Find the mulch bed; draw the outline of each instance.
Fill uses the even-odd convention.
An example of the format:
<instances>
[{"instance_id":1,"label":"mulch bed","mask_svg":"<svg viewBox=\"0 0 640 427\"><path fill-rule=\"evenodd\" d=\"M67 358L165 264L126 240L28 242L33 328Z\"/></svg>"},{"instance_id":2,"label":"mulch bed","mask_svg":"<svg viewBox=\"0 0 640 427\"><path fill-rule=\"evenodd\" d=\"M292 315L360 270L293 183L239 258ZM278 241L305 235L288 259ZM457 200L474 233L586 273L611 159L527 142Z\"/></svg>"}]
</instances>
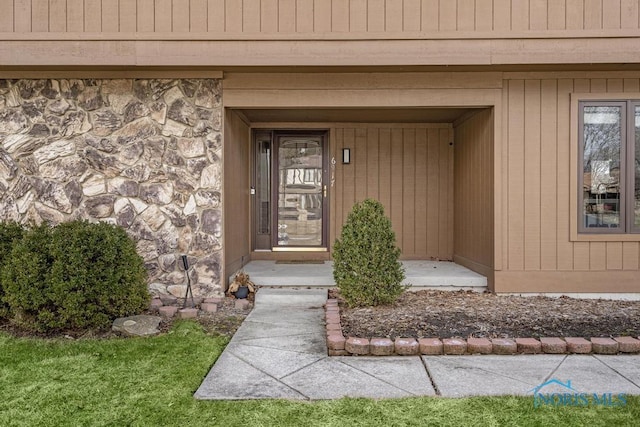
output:
<instances>
[{"instance_id":1,"label":"mulch bed","mask_svg":"<svg viewBox=\"0 0 640 427\"><path fill-rule=\"evenodd\" d=\"M331 296L340 300L341 323L344 336L369 337L387 337L393 340L398 337L480 338L555 337L583 337L640 336L640 301L623 301L542 297L498 296L490 293L433 291L406 292L393 305L362 308L348 308L337 291L332 289Z\"/></svg>"}]
</instances>

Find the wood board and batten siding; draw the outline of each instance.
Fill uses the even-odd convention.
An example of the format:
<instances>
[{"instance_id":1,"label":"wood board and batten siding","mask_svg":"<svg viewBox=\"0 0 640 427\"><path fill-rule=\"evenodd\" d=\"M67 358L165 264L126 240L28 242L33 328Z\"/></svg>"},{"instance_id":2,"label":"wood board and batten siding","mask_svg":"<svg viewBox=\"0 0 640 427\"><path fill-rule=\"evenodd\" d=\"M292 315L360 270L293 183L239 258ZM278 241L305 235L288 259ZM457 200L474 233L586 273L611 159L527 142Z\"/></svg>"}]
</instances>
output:
<instances>
[{"instance_id":1,"label":"wood board and batten siding","mask_svg":"<svg viewBox=\"0 0 640 427\"><path fill-rule=\"evenodd\" d=\"M455 142L454 159L454 260L492 279L494 266L494 132L493 109L482 109L474 112L467 118L463 118L454 127Z\"/></svg>"},{"instance_id":2,"label":"wood board and batten siding","mask_svg":"<svg viewBox=\"0 0 640 427\"><path fill-rule=\"evenodd\" d=\"M636 292L640 290L637 271L640 265L640 242L632 236L608 236L572 238L571 222L577 208L570 202L576 189L572 183L571 170L577 160L571 153L571 135L578 130L572 128L571 101L571 93L592 93L596 94L629 93L629 97L637 97L640 92L640 80L635 73L565 72L561 73L506 73L504 82L503 129L506 145L503 155L503 184L506 196L501 207L506 214L502 232L503 271L496 273L496 291L504 289L514 292L526 292L534 286L537 291L602 292L609 288L614 292Z\"/></svg>"},{"instance_id":3,"label":"wood board and batten siding","mask_svg":"<svg viewBox=\"0 0 640 427\"><path fill-rule=\"evenodd\" d=\"M508 38L508 33L590 30L631 30L640 28L639 0L125 0L0 0L0 32L79 32L202 33L238 35L247 34L269 37L302 34L310 35L327 33L342 34L442 34L463 33L472 37L474 33L499 33Z\"/></svg>"},{"instance_id":4,"label":"wood board and batten siding","mask_svg":"<svg viewBox=\"0 0 640 427\"><path fill-rule=\"evenodd\" d=\"M225 114L224 149L224 190L223 197L224 215L223 222L224 226L225 272L230 274L236 271L249 261L250 245L250 201L249 197L250 177L249 157L250 153L250 127L240 116L231 110L227 110Z\"/></svg>"},{"instance_id":5,"label":"wood board and batten siding","mask_svg":"<svg viewBox=\"0 0 640 427\"><path fill-rule=\"evenodd\" d=\"M403 259L434 259L449 260L453 259L453 138L453 130L451 124L407 124L387 125L364 124L355 126L338 126L331 129L332 147L332 156L336 158L334 187L332 188L330 234L331 242L338 235L354 203L369 198L377 199L384 205L386 214L390 216ZM343 148L351 148L351 164L343 165L340 161Z\"/></svg>"}]
</instances>

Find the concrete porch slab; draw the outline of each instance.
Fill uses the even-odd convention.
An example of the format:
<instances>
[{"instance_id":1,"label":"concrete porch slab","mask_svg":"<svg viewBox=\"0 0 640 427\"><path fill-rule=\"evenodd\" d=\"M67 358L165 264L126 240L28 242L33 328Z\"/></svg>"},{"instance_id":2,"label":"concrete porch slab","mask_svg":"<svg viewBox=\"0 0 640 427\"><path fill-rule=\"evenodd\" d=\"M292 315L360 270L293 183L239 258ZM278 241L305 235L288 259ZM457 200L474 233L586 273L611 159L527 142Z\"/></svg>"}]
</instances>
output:
<instances>
[{"instance_id":1,"label":"concrete porch slab","mask_svg":"<svg viewBox=\"0 0 640 427\"><path fill-rule=\"evenodd\" d=\"M419 260L417 261L402 261L406 277L404 283L411 285L411 290L431 289L444 290L473 290L481 292L487 288L487 278L460 265L452 262ZM269 287L335 287L333 276L333 261L326 261L322 264L278 264L274 261L252 261L242 268L257 285ZM233 281L233 275L228 280Z\"/></svg>"}]
</instances>

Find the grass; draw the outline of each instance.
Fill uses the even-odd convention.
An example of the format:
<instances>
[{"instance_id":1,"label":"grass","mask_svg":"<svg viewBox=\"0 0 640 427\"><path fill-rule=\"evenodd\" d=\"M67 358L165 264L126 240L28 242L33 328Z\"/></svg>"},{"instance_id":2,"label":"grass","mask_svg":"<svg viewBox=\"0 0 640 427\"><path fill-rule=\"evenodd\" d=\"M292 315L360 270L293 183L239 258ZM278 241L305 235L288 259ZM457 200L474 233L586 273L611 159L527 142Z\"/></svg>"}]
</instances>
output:
<instances>
[{"instance_id":1,"label":"grass","mask_svg":"<svg viewBox=\"0 0 640 427\"><path fill-rule=\"evenodd\" d=\"M260 401L232 402L205 402L193 400L192 395L227 342L225 338L208 336L196 323L182 322L167 335L144 339L74 340L18 339L0 334L0 426L169 426L174 425L205 426L306 426L473 425L524 425L528 426L569 425L636 425L640 415L640 398L630 398L628 406L621 408L534 408L532 397L506 397L451 399L439 398L414 398L394 400L345 399L318 402Z\"/></svg>"}]
</instances>

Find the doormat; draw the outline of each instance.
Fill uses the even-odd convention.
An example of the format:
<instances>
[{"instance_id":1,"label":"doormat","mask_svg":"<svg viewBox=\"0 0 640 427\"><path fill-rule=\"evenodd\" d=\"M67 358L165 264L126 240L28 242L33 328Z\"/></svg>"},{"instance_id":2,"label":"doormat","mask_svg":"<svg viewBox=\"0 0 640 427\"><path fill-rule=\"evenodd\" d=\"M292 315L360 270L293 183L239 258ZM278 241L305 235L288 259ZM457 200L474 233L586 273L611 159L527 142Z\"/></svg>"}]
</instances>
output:
<instances>
[{"instance_id":1,"label":"doormat","mask_svg":"<svg viewBox=\"0 0 640 427\"><path fill-rule=\"evenodd\" d=\"M277 259L276 264L324 264L324 260L278 260Z\"/></svg>"}]
</instances>

